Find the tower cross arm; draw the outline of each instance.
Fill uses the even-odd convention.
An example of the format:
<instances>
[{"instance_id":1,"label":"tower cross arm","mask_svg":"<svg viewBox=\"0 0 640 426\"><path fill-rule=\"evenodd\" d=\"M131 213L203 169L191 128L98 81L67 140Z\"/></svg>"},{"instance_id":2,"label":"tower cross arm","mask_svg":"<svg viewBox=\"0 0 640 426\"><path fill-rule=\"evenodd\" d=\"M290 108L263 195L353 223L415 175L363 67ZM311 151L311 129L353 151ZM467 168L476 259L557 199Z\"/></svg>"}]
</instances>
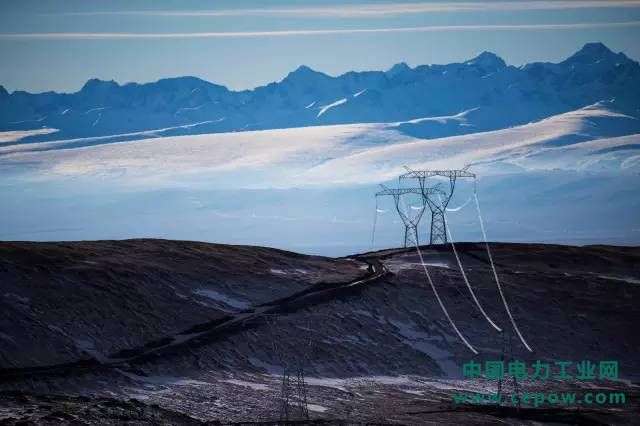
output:
<instances>
[{"instance_id":1,"label":"tower cross arm","mask_svg":"<svg viewBox=\"0 0 640 426\"><path fill-rule=\"evenodd\" d=\"M411 194L422 195L422 189L418 187L408 188L389 188L383 185L380 185L383 189L375 194L377 196L398 196L407 194Z\"/></svg>"},{"instance_id":2,"label":"tower cross arm","mask_svg":"<svg viewBox=\"0 0 640 426\"><path fill-rule=\"evenodd\" d=\"M419 179L424 179L437 176L449 178L465 177L474 178L476 177L475 173L470 172L466 167L458 170L411 170L399 176L402 179L406 179L410 178Z\"/></svg>"}]
</instances>

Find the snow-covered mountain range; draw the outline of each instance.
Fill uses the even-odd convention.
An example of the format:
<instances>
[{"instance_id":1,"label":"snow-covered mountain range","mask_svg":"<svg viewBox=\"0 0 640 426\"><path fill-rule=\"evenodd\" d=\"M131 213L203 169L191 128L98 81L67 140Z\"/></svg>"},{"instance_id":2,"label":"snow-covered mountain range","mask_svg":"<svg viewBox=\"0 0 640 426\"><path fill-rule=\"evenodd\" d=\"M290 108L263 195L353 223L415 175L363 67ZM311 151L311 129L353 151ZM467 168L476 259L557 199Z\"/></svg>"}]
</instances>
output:
<instances>
[{"instance_id":1,"label":"snow-covered mountain range","mask_svg":"<svg viewBox=\"0 0 640 426\"><path fill-rule=\"evenodd\" d=\"M503 241L639 244L640 235L640 65L623 54L615 54L601 44L589 44L561 64L538 63L515 68L488 52L466 63L415 67L397 65L387 72L351 72L335 78L302 67L278 83L239 93L193 78L170 79L143 85L91 81L77 94L0 93L0 239L66 240L153 237L265 245L336 256L372 248L372 214L379 182L394 185L406 166L416 169L470 166L478 175L478 189L491 238ZM376 248L397 245L402 230L393 205L382 205L375 238ZM456 239L481 240L474 210L464 209L450 214L448 222ZM463 205L473 184L461 181L452 205Z\"/></svg>"},{"instance_id":2,"label":"snow-covered mountain range","mask_svg":"<svg viewBox=\"0 0 640 426\"><path fill-rule=\"evenodd\" d=\"M510 66L493 53L485 52L467 62L444 65L423 65L412 68L401 62L387 71L348 72L335 78L302 65L282 80L252 90L236 91L192 77L171 78L145 84L130 83L121 85L113 81L89 80L79 92L65 94L51 92L32 94L20 91L9 93L0 86L0 131L29 130L47 128L59 130L54 133L41 132L26 140L36 141L103 136L111 136L113 141L158 136L168 136L339 124L393 122L416 120L403 126L402 130L413 137L432 138L493 130L522 124L585 107L600 101L615 100L616 108L632 116L640 115L640 65L621 53L614 53L601 43L590 43L561 63L532 63L520 67ZM465 120L437 120L432 117L454 117L463 112Z\"/></svg>"}]
</instances>

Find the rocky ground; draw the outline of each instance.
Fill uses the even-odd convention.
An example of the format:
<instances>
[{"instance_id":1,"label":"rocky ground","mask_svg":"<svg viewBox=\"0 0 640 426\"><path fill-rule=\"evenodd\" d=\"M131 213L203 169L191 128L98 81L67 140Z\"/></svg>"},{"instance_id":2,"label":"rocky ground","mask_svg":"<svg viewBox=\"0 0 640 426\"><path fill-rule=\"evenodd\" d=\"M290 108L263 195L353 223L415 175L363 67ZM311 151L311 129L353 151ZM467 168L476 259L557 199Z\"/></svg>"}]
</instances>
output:
<instances>
[{"instance_id":1,"label":"rocky ground","mask_svg":"<svg viewBox=\"0 0 640 426\"><path fill-rule=\"evenodd\" d=\"M444 303L463 335L480 352L476 356L458 340L435 300L415 250L389 250L340 259L305 256L272 249L157 240L133 240L72 243L1 243L0 252L0 421L11 422L161 423L274 421L282 417L282 366L288 366L295 389L297 370L304 370L309 417L317 421L410 424L637 424L640 360L637 356L638 338L632 327L640 321L640 249L605 246L575 247L532 244L491 244L497 271L513 313L533 353L527 351L513 332L498 294L484 245L469 243L456 245L468 279L487 313L506 332L498 333L487 323L470 296L450 247L423 248L423 258ZM521 407L452 403L452 394L457 391L496 392L497 382L462 379L462 363L504 358L533 362L618 360L620 380L589 381L572 379L518 382L518 392L624 392L626 403L566 406L555 404ZM296 399L298 392L289 392L290 418L298 417ZM512 382L502 388L506 394L516 392Z\"/></svg>"},{"instance_id":2,"label":"rocky ground","mask_svg":"<svg viewBox=\"0 0 640 426\"><path fill-rule=\"evenodd\" d=\"M208 321L213 321L256 305L300 291L321 281L329 282L354 278L361 274L360 263L305 256L273 249L160 240L131 240L70 243L0 243L0 275L2 279L2 293L0 299L0 340L4 344L0 356L0 367L33 367L94 358L100 360L119 352L155 341Z\"/></svg>"}]
</instances>

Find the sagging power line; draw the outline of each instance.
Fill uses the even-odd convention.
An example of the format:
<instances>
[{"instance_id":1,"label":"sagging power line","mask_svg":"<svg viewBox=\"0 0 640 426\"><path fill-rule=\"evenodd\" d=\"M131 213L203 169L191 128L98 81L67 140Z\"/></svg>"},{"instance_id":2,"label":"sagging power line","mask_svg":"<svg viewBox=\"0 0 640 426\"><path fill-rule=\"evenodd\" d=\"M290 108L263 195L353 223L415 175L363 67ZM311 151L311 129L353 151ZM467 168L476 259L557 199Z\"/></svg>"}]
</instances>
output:
<instances>
[{"instance_id":1,"label":"sagging power line","mask_svg":"<svg viewBox=\"0 0 640 426\"><path fill-rule=\"evenodd\" d=\"M450 244L452 248L462 276L476 306L493 328L502 333L504 332L488 315L482 306L470 284L455 246L446 216L446 211L459 211L469 203L471 199L454 209L449 209L448 206L453 196L458 178L473 178L473 196L488 257L496 284L503 306L518 337L527 350L533 352L531 348L524 338L512 314L503 291L495 266L487 238L477 195L477 176L468 170L468 166L462 169L454 170L413 170L405 166L408 171L398 177L399 188L391 188L381 185L383 190L376 193L376 213L372 238L372 246L375 235L375 225L379 211L377 199L382 196L392 196L398 213L405 227L404 238L404 247L415 246L428 281L436 297L443 312L461 341L473 352L478 353L475 349L461 333L450 316L439 296L432 278L429 273L420 250L418 225L423 216L425 206L429 206L432 213L429 240L430 247L439 242L445 245ZM420 194L422 204L417 213L412 215L402 198L402 196ZM443 178L448 179L448 186L440 183L430 186L431 178ZM419 187L404 187L404 183L412 179L418 180ZM404 210L400 207L405 204Z\"/></svg>"}]
</instances>

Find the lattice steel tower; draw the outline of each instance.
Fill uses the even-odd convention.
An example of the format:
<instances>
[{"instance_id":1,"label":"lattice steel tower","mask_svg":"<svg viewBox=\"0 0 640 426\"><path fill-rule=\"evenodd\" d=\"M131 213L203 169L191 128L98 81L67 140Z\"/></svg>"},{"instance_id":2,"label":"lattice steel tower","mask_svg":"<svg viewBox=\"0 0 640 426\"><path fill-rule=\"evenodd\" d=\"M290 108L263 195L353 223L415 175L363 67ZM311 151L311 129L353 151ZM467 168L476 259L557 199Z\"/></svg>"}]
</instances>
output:
<instances>
[{"instance_id":1,"label":"lattice steel tower","mask_svg":"<svg viewBox=\"0 0 640 426\"><path fill-rule=\"evenodd\" d=\"M422 170L418 171L407 168L408 172L398 177L401 182L405 179L417 179L424 198L431 211L430 246L439 241L446 245L448 241L445 214L446 209L453 195L457 178L476 178L475 174L468 171L466 166L464 169L456 170ZM427 187L427 179L433 177L443 177L449 179L449 187L443 189L442 185L438 184L432 187Z\"/></svg>"},{"instance_id":2,"label":"lattice steel tower","mask_svg":"<svg viewBox=\"0 0 640 426\"><path fill-rule=\"evenodd\" d=\"M376 197L387 196L393 197L396 209L405 226L404 241L404 247L407 247L419 244L418 239L418 232L417 227L424 213L425 207L425 200L421 188L400 188L392 189L383 185L379 185L384 189L375 194ZM416 216L412 218L406 213L405 213L400 205L402 195L407 195L409 194L419 195L422 203L422 208Z\"/></svg>"},{"instance_id":3,"label":"lattice steel tower","mask_svg":"<svg viewBox=\"0 0 640 426\"><path fill-rule=\"evenodd\" d=\"M283 368L280 401L280 421L303 420L309 420L309 415L306 386L304 374L304 369L302 365L296 365L292 368L286 365Z\"/></svg>"},{"instance_id":4,"label":"lattice steel tower","mask_svg":"<svg viewBox=\"0 0 640 426\"><path fill-rule=\"evenodd\" d=\"M274 353L278 358L283 368L280 394L278 400L279 424L288 424L292 421L302 421L309 420L309 414L306 383L305 378L305 366L309 361L315 346L315 340L312 334L310 324L305 330L309 333L305 336L301 336L307 341L293 350L288 346L286 341L277 337L277 329L276 325L277 313L272 317L266 317L271 333L271 344Z\"/></svg>"},{"instance_id":5,"label":"lattice steel tower","mask_svg":"<svg viewBox=\"0 0 640 426\"><path fill-rule=\"evenodd\" d=\"M423 215L428 201L428 196L434 197L438 193L443 192L436 188L424 188L420 187L406 188L389 188L383 185L379 185L384 189L376 193L376 197L385 196L389 196L393 197L396 209L405 227L404 240L404 247L414 246L419 245L418 226ZM413 217L403 210L401 203L403 195L410 195L408 194L418 195L421 203L420 209L417 214Z\"/></svg>"}]
</instances>

